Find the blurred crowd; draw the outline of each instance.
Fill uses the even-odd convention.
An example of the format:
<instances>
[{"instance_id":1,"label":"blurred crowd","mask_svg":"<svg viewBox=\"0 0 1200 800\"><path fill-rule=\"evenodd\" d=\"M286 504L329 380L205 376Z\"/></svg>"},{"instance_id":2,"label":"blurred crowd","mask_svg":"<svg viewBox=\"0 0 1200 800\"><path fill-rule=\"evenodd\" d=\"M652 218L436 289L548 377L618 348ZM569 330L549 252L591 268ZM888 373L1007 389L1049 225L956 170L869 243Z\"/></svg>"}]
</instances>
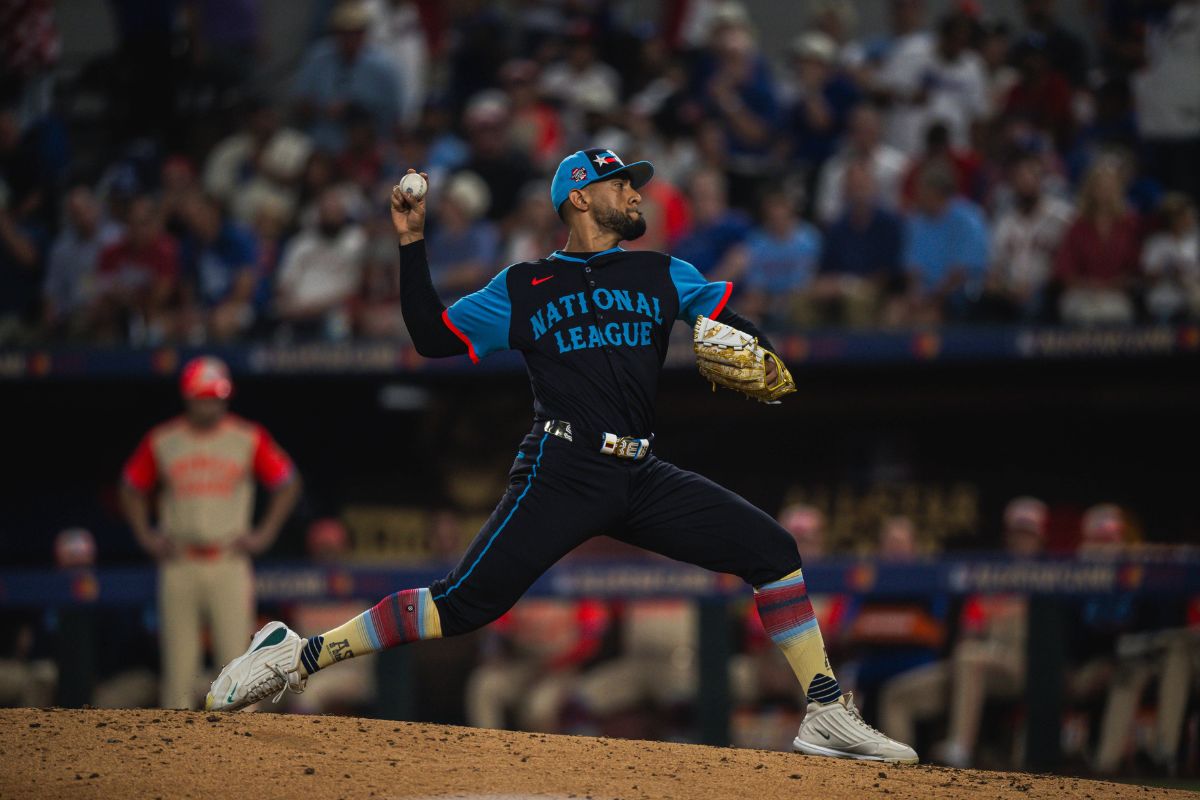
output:
<instances>
[{"instance_id":1,"label":"blurred crowd","mask_svg":"<svg viewBox=\"0 0 1200 800\"><path fill-rule=\"evenodd\" d=\"M267 30L258 4L236 0L109 0L117 47L75 70L61 68L60 6L43 0L0 3L0 344L69 341L116 344L208 343L250 338L287 342L404 337L397 295L395 242L385 213L391 186L409 165L430 173L432 185L429 248L435 283L447 302L478 287L505 264L546 255L562 243L563 233L548 200L548 174L567 152L594 145L656 164L656 178L642 193L650 230L630 246L668 250L713 278L734 281L735 306L774 332L817 326L885 327L953 323L1135 324L1200 319L1200 260L1196 209L1200 180L1200 2L1089 0L1086 39L1058 18L1053 0L1022 0L1020 20L1000 21L976 0L958 0L937 18L920 0L890 0L887 30L867 34L850 0L815 0L782 17L794 28L789 46L773 53L760 45L760 21L734 0L664 0L640 18L632 4L594 0L526 0L500 5L470 0L314 0L293 5L312 33L282 76L266 74Z\"/></svg>"}]
</instances>

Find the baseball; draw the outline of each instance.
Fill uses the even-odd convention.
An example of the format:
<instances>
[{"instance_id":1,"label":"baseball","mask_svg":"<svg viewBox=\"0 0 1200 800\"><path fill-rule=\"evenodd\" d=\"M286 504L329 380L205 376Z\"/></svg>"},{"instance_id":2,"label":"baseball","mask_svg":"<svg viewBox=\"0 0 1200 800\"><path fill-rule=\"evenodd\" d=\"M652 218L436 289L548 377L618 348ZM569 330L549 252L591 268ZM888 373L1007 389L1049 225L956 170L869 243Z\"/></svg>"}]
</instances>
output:
<instances>
[{"instance_id":1,"label":"baseball","mask_svg":"<svg viewBox=\"0 0 1200 800\"><path fill-rule=\"evenodd\" d=\"M409 173L404 176L399 183L399 187L402 193L409 195L413 200L419 200L425 196L427 189L427 182L419 173Z\"/></svg>"}]
</instances>

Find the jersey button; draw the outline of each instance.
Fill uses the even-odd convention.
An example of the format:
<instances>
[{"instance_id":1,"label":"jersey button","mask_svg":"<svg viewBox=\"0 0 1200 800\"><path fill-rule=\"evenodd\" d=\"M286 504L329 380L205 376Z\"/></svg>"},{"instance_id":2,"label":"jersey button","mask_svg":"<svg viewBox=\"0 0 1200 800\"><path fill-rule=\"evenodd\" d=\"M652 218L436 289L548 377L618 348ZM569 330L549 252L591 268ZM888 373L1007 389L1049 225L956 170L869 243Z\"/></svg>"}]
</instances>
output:
<instances>
[{"instance_id":1,"label":"jersey button","mask_svg":"<svg viewBox=\"0 0 1200 800\"><path fill-rule=\"evenodd\" d=\"M589 273L592 272L592 268L589 266L585 266L585 272Z\"/></svg>"},{"instance_id":2,"label":"jersey button","mask_svg":"<svg viewBox=\"0 0 1200 800\"><path fill-rule=\"evenodd\" d=\"M597 314L597 319L600 320L604 320L605 318L603 314Z\"/></svg>"}]
</instances>

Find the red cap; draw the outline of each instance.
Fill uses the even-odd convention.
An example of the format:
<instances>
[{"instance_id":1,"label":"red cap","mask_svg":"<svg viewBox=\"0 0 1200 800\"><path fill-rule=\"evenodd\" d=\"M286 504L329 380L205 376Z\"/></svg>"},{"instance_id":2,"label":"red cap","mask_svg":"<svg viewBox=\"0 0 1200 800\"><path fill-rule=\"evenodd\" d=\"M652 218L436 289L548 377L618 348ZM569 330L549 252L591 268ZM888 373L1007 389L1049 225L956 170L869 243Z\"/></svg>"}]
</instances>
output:
<instances>
[{"instance_id":1,"label":"red cap","mask_svg":"<svg viewBox=\"0 0 1200 800\"><path fill-rule=\"evenodd\" d=\"M186 364L182 372L180 384L182 394L186 399L203 398L227 399L232 395L233 387L228 368L220 359L209 356L201 356L193 359Z\"/></svg>"}]
</instances>

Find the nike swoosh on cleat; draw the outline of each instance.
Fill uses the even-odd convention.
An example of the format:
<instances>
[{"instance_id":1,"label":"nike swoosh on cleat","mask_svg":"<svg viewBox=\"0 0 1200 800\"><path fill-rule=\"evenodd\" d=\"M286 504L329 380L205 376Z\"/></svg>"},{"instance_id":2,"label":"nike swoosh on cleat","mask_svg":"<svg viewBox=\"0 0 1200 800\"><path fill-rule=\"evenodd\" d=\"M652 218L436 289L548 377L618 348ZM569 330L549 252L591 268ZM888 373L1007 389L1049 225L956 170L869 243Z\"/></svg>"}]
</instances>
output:
<instances>
[{"instance_id":1,"label":"nike swoosh on cleat","mask_svg":"<svg viewBox=\"0 0 1200 800\"><path fill-rule=\"evenodd\" d=\"M821 735L827 740L831 739L830 735L821 730L816 731Z\"/></svg>"},{"instance_id":2,"label":"nike swoosh on cleat","mask_svg":"<svg viewBox=\"0 0 1200 800\"><path fill-rule=\"evenodd\" d=\"M226 699L226 703L233 703L234 695L239 684L235 683L231 689Z\"/></svg>"},{"instance_id":3,"label":"nike swoosh on cleat","mask_svg":"<svg viewBox=\"0 0 1200 800\"><path fill-rule=\"evenodd\" d=\"M549 280L556 276L550 275L542 278L533 278L531 281L531 285L536 286L544 282Z\"/></svg>"}]
</instances>

